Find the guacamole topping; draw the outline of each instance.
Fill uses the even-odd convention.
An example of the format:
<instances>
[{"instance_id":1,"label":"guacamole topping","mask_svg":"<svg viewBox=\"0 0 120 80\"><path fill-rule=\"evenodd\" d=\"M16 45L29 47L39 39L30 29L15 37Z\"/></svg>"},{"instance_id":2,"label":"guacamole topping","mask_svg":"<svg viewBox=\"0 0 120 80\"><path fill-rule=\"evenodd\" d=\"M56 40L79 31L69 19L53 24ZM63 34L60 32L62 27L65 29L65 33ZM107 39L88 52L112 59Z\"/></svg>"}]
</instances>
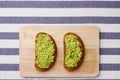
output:
<instances>
[{"instance_id":1,"label":"guacamole topping","mask_svg":"<svg viewBox=\"0 0 120 80\"><path fill-rule=\"evenodd\" d=\"M66 48L65 46L66 51L65 55L66 53L65 60L65 64L68 68L72 68L77 67L77 64L80 60L82 56L82 47L80 41L79 41L77 36L72 34L67 34L65 37L65 42Z\"/></svg>"},{"instance_id":2,"label":"guacamole topping","mask_svg":"<svg viewBox=\"0 0 120 80\"><path fill-rule=\"evenodd\" d=\"M55 51L55 45L53 44L53 40L51 38L48 34L39 34L36 38L37 43L36 44L35 51L36 49L36 62L35 60L36 65L40 68L49 68L50 64L54 61L55 55L54 57Z\"/></svg>"}]
</instances>

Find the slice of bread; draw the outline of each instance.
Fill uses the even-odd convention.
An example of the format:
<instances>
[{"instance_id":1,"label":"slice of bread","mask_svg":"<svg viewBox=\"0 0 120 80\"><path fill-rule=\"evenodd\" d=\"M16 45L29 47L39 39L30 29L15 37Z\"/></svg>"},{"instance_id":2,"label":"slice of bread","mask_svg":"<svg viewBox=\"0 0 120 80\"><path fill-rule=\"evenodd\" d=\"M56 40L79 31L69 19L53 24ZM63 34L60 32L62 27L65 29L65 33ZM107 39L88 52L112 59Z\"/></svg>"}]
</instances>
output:
<instances>
[{"instance_id":1,"label":"slice of bread","mask_svg":"<svg viewBox=\"0 0 120 80\"><path fill-rule=\"evenodd\" d=\"M57 49L55 41L49 34L44 32L41 32L37 34L35 40L35 67L38 71L42 71L43 72L48 70L53 67L54 63L55 64L57 53Z\"/></svg>"},{"instance_id":2,"label":"slice of bread","mask_svg":"<svg viewBox=\"0 0 120 80\"><path fill-rule=\"evenodd\" d=\"M64 37L63 44L64 42L64 68L69 71L73 71L79 68L83 61L84 57L85 52L84 54L85 51L83 42L79 36L74 33L69 32L65 34Z\"/></svg>"}]
</instances>

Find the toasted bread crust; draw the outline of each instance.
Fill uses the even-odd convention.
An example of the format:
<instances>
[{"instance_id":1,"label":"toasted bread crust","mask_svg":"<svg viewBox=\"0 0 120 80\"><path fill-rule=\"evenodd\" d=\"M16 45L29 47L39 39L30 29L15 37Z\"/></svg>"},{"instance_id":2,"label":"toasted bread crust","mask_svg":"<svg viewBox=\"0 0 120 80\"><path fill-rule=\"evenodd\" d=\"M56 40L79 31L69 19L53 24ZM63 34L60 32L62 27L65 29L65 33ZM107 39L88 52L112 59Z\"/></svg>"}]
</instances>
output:
<instances>
[{"instance_id":1,"label":"toasted bread crust","mask_svg":"<svg viewBox=\"0 0 120 80\"><path fill-rule=\"evenodd\" d=\"M35 63L35 68L39 71L44 72L52 68L55 63L57 55L57 49L55 41L52 37L52 35L51 37L48 33L42 32L41 32L37 34L36 37L37 39L38 35L42 34L46 34L50 36L51 40L52 40L54 45L55 51L53 56L55 56L54 59L54 61L50 64L49 68L39 68ZM36 49L35 51L35 62L36 60ZM37 42L35 39L35 47Z\"/></svg>"},{"instance_id":2,"label":"toasted bread crust","mask_svg":"<svg viewBox=\"0 0 120 80\"><path fill-rule=\"evenodd\" d=\"M67 33L66 34L65 33L63 42L64 46L64 68L69 71L73 71L79 68L83 62L84 57L85 53L84 54L85 50L83 42L79 36L74 33L70 32ZM78 37L78 39L82 46L82 56L80 61L78 62L77 67L72 68L68 68L65 64L65 61L66 51L65 38L66 35L70 35L68 34L72 34Z\"/></svg>"}]
</instances>

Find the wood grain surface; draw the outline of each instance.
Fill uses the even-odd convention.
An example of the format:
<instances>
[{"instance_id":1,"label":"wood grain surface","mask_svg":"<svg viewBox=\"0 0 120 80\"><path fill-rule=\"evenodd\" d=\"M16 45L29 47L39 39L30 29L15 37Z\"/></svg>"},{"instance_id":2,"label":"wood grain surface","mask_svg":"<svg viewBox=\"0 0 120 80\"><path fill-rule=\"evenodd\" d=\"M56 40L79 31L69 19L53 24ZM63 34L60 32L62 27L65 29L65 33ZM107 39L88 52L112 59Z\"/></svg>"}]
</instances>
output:
<instances>
[{"instance_id":1,"label":"wood grain surface","mask_svg":"<svg viewBox=\"0 0 120 80\"><path fill-rule=\"evenodd\" d=\"M20 51L20 66L19 64L20 71L20 75L23 77L96 77L99 73L99 29L95 26L72 26L68 25L62 26L57 25L53 26L45 25L47 26L25 26L20 29L20 47L19 45ZM49 70L45 72L40 72L36 70L35 65L35 37L38 32L45 32L51 35L54 39L56 43L57 47L57 56L55 65ZM64 58L63 43L63 39L64 35L68 32L72 32L78 35L83 41L85 48L85 57L82 65L76 70L72 72L70 72L64 69L63 62Z\"/></svg>"}]
</instances>

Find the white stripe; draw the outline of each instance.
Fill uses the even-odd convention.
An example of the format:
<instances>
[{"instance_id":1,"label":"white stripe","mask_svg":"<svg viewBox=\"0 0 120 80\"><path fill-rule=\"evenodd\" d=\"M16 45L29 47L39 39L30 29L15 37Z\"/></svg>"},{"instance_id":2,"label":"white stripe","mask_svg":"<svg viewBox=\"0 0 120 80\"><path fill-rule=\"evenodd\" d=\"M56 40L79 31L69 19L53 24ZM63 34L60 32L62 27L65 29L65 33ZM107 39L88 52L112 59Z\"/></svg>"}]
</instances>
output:
<instances>
[{"instance_id":1,"label":"white stripe","mask_svg":"<svg viewBox=\"0 0 120 80\"><path fill-rule=\"evenodd\" d=\"M62 26L71 25L78 26L78 25L82 26L87 25L91 25L98 26L100 28L100 32L120 32L120 24L0 24L0 32L19 32L19 29L23 26L29 26L27 25L32 26Z\"/></svg>"},{"instance_id":2,"label":"white stripe","mask_svg":"<svg viewBox=\"0 0 120 80\"><path fill-rule=\"evenodd\" d=\"M108 63L113 64L113 63L116 64L120 64L120 55L113 55L115 56L111 55L101 55L100 58L100 63L105 63L110 64Z\"/></svg>"},{"instance_id":3,"label":"white stripe","mask_svg":"<svg viewBox=\"0 0 120 80\"><path fill-rule=\"evenodd\" d=\"M100 73L98 77L96 78L90 78L93 79L120 79L120 75L119 77L120 71L100 71Z\"/></svg>"},{"instance_id":4,"label":"white stripe","mask_svg":"<svg viewBox=\"0 0 120 80\"><path fill-rule=\"evenodd\" d=\"M120 55L113 55L115 56L111 55L101 55L100 58L100 63L101 63L114 64L112 63L116 64L120 64ZM0 55L0 64L19 64L19 56L13 55L7 55L9 56L4 55Z\"/></svg>"},{"instance_id":5,"label":"white stripe","mask_svg":"<svg viewBox=\"0 0 120 80\"><path fill-rule=\"evenodd\" d=\"M19 48L19 40L0 40L0 48Z\"/></svg>"},{"instance_id":6,"label":"white stripe","mask_svg":"<svg viewBox=\"0 0 120 80\"><path fill-rule=\"evenodd\" d=\"M19 30L21 26L20 24L0 24L0 32L19 32Z\"/></svg>"},{"instance_id":7,"label":"white stripe","mask_svg":"<svg viewBox=\"0 0 120 80\"><path fill-rule=\"evenodd\" d=\"M45 9L41 8L35 8L37 9L33 8L0 8L0 16L3 16L1 17L6 16L43 16L41 17L47 16L51 17L52 16L120 16L120 11L119 7L118 9L113 8L115 9L111 8L113 9L109 8L91 8L93 9L89 8L65 8L61 9L63 8L52 9L44 8Z\"/></svg>"},{"instance_id":8,"label":"white stripe","mask_svg":"<svg viewBox=\"0 0 120 80\"><path fill-rule=\"evenodd\" d=\"M5 56L7 55L0 55L0 64L19 64L19 56L13 55Z\"/></svg>"},{"instance_id":9,"label":"white stripe","mask_svg":"<svg viewBox=\"0 0 120 80\"><path fill-rule=\"evenodd\" d=\"M100 40L100 48L120 48L120 40Z\"/></svg>"},{"instance_id":10,"label":"white stripe","mask_svg":"<svg viewBox=\"0 0 120 80\"><path fill-rule=\"evenodd\" d=\"M120 79L120 74L119 76L120 72L120 71L100 71L100 73L98 77L94 78L79 78L82 79ZM26 79L26 78L22 78L19 73L19 71L0 71L0 79ZM77 78L67 78L68 79L79 79ZM50 78L52 79L58 79L60 78ZM65 79L65 78L61 78L61 79ZM40 78L43 79L44 80L44 78ZM36 78L31 78L34 79ZM49 78L45 78L48 79L49 79ZM28 79L29 78L27 78L27 79Z\"/></svg>"},{"instance_id":11,"label":"white stripe","mask_svg":"<svg viewBox=\"0 0 120 80\"><path fill-rule=\"evenodd\" d=\"M0 71L0 79L24 79L20 76L19 71Z\"/></svg>"},{"instance_id":12,"label":"white stripe","mask_svg":"<svg viewBox=\"0 0 120 80\"><path fill-rule=\"evenodd\" d=\"M100 48L120 48L120 40L100 40ZM2 39L4 40L0 40L0 48L19 48L19 40L6 40Z\"/></svg>"},{"instance_id":13,"label":"white stripe","mask_svg":"<svg viewBox=\"0 0 120 80\"><path fill-rule=\"evenodd\" d=\"M99 27L101 33L102 32L120 32L120 24L93 24Z\"/></svg>"}]
</instances>

